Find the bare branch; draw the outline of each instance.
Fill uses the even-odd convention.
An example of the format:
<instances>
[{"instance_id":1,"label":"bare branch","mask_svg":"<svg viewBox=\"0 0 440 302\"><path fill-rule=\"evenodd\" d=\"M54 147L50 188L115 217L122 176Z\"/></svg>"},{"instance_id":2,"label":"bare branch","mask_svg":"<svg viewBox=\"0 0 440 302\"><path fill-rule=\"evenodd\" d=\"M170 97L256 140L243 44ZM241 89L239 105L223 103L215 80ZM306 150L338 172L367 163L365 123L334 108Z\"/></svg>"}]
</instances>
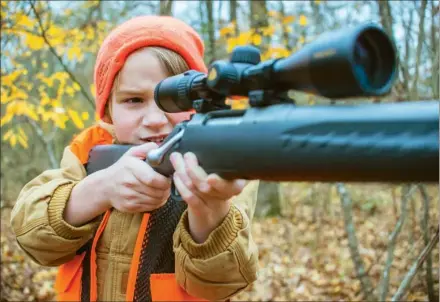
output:
<instances>
[{"instance_id":1,"label":"bare branch","mask_svg":"<svg viewBox=\"0 0 440 302\"><path fill-rule=\"evenodd\" d=\"M363 261L360 255L358 241L356 236L355 227L353 222L352 207L352 202L350 197L343 183L337 183L336 186L341 199L342 210L343 212L345 229L348 237L348 242L351 256L354 263L355 268L357 276L361 284L361 288L365 299L369 301L373 301L377 300L373 293L373 288L372 283L369 277L366 273L365 266Z\"/></svg>"},{"instance_id":2,"label":"bare branch","mask_svg":"<svg viewBox=\"0 0 440 302\"><path fill-rule=\"evenodd\" d=\"M429 243L429 197L425 187L423 185L419 185L419 190L422 196L423 204L423 217L421 220L421 225L423 233L423 237L426 247ZM428 254L426 262L426 282L427 284L429 301L431 302L438 301L438 297L436 297L433 284L432 267L432 256Z\"/></svg>"},{"instance_id":3,"label":"bare branch","mask_svg":"<svg viewBox=\"0 0 440 302\"><path fill-rule=\"evenodd\" d=\"M403 194L401 202L401 215L394 229L389 238L387 253L387 257L384 270L382 274L382 279L378 286L379 290L379 301L385 301L388 293L389 279L390 271L391 267L394 257L394 251L398 235L399 235L402 227L405 221L407 213L407 204L410 197L415 190L416 186L412 186L408 189L406 186L403 188L407 188L407 191Z\"/></svg>"},{"instance_id":4,"label":"bare branch","mask_svg":"<svg viewBox=\"0 0 440 302\"><path fill-rule=\"evenodd\" d=\"M439 230L438 228L435 234L429 243L423 250L406 275L392 299L392 301L402 301L402 300L412 281L418 270L422 265L425 260L430 254L433 248L439 240Z\"/></svg>"},{"instance_id":5,"label":"bare branch","mask_svg":"<svg viewBox=\"0 0 440 302\"><path fill-rule=\"evenodd\" d=\"M43 131L40 127L35 121L31 119L26 117L27 120L34 130L37 135L43 143L46 149L47 153L49 157L49 161L51 166L51 168L55 169L59 167L56 159L54 150L53 141L52 142L53 137L49 139L45 136Z\"/></svg>"},{"instance_id":6,"label":"bare branch","mask_svg":"<svg viewBox=\"0 0 440 302\"><path fill-rule=\"evenodd\" d=\"M423 43L425 39L424 22L425 24L425 15L427 4L427 0L422 0L421 11L419 26L418 41L416 51L416 65L414 78L412 88L411 94L411 98L418 99L418 90L419 68Z\"/></svg>"}]
</instances>

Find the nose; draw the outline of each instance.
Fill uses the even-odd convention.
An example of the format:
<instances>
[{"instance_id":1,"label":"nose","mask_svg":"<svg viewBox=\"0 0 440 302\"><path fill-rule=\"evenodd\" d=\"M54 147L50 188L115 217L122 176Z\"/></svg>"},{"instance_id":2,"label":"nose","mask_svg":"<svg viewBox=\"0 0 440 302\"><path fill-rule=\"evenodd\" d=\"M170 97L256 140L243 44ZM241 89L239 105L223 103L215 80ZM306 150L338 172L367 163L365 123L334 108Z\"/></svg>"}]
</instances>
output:
<instances>
[{"instance_id":1,"label":"nose","mask_svg":"<svg viewBox=\"0 0 440 302\"><path fill-rule=\"evenodd\" d=\"M164 112L157 107L157 105L153 104L152 105L148 107L142 121L142 124L146 127L150 128L159 129L167 125L168 121L168 120Z\"/></svg>"}]
</instances>

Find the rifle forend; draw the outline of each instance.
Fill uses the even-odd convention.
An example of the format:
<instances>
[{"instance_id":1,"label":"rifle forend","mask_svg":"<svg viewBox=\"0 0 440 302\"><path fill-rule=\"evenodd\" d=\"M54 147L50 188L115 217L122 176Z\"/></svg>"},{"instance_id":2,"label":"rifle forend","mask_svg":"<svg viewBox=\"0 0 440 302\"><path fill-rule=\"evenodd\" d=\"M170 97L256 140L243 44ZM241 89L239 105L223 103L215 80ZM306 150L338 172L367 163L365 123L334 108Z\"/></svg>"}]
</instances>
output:
<instances>
[{"instance_id":1,"label":"rifle forend","mask_svg":"<svg viewBox=\"0 0 440 302\"><path fill-rule=\"evenodd\" d=\"M223 110L193 115L190 121L179 124L158 149L148 155L147 159L155 170L166 176L170 176L174 172L169 160L169 155L174 151L195 153L202 167L209 173L217 173L226 179L239 178L277 181L366 182L439 182L439 109L437 101L399 103L300 107L290 104L281 104L238 111ZM107 167L114 163L130 146L107 145L94 147L90 154L90 159L86 169L89 174Z\"/></svg>"}]
</instances>

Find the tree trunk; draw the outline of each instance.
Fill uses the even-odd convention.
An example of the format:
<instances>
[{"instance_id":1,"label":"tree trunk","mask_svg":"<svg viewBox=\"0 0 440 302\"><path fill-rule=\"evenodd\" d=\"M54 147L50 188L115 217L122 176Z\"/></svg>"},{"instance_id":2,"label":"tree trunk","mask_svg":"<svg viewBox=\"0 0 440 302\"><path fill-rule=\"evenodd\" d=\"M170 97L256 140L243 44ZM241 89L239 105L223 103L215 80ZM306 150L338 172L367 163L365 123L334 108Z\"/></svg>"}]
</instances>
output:
<instances>
[{"instance_id":1,"label":"tree trunk","mask_svg":"<svg viewBox=\"0 0 440 302\"><path fill-rule=\"evenodd\" d=\"M207 15L208 20L207 21L208 38L209 44L207 48L208 48L208 61L211 62L215 60L216 58L216 54L215 47L216 49L215 40L215 22L213 14L213 1L211 0L205 0L204 2L206 7Z\"/></svg>"},{"instance_id":2,"label":"tree trunk","mask_svg":"<svg viewBox=\"0 0 440 302\"><path fill-rule=\"evenodd\" d=\"M162 0L160 1L159 14L162 15L172 15L173 0Z\"/></svg>"},{"instance_id":3,"label":"tree trunk","mask_svg":"<svg viewBox=\"0 0 440 302\"><path fill-rule=\"evenodd\" d=\"M282 29L282 34L283 44L289 52L290 51L292 50L292 46L291 46L289 34L287 30L287 26L283 24ZM283 16L284 18L285 14L285 11L284 2L285 1L281 0L279 2L279 11L282 17Z\"/></svg>"},{"instance_id":4,"label":"tree trunk","mask_svg":"<svg viewBox=\"0 0 440 302\"><path fill-rule=\"evenodd\" d=\"M279 192L279 183L275 182L260 181L258 190L257 199L257 204L255 212L255 217L277 216L281 214L281 200Z\"/></svg>"},{"instance_id":5,"label":"tree trunk","mask_svg":"<svg viewBox=\"0 0 440 302\"><path fill-rule=\"evenodd\" d=\"M423 213L421 221L423 237L425 246L429 246L429 206L430 200L426 189L424 185L419 185L419 190L422 196L423 204ZM432 257L429 253L427 256L425 267L426 267L426 280L428 291L429 302L439 301L439 299L434 288L434 284L432 272Z\"/></svg>"},{"instance_id":6,"label":"tree trunk","mask_svg":"<svg viewBox=\"0 0 440 302\"><path fill-rule=\"evenodd\" d=\"M388 34L392 37L394 38L393 29L393 20L391 10L391 8L388 0L377 0L377 2L379 10L379 14L381 22L381 24L386 32Z\"/></svg>"},{"instance_id":7,"label":"tree trunk","mask_svg":"<svg viewBox=\"0 0 440 302\"><path fill-rule=\"evenodd\" d=\"M437 16L440 5L438 5L436 9L435 5L435 1L431 1L431 48L432 74L432 81L433 99L440 99L439 87L440 83L439 82L439 73L437 72L439 65L439 57L440 53L439 48L439 36L440 28L438 18Z\"/></svg>"},{"instance_id":8,"label":"tree trunk","mask_svg":"<svg viewBox=\"0 0 440 302\"><path fill-rule=\"evenodd\" d=\"M415 72L414 79L412 87L411 95L411 99L418 100L419 96L418 93L418 87L419 71L421 55L423 43L425 39L424 22L425 24L425 15L427 4L427 0L422 0L421 4L420 13L420 19L418 33L418 40L416 52L416 59Z\"/></svg>"},{"instance_id":9,"label":"tree trunk","mask_svg":"<svg viewBox=\"0 0 440 302\"><path fill-rule=\"evenodd\" d=\"M229 11L230 17L229 21L231 22L235 22L235 28L234 26L235 32L235 36L238 36L239 32L238 28L237 11L237 0L230 0L229 3Z\"/></svg>"},{"instance_id":10,"label":"tree trunk","mask_svg":"<svg viewBox=\"0 0 440 302\"><path fill-rule=\"evenodd\" d=\"M251 0L249 1L250 7L250 25L252 29L262 37L262 41L261 45L255 45L252 40L252 44L260 49L263 54L268 48L270 44L270 36L262 36L261 29L268 26L268 13L266 4L266 0L257 1Z\"/></svg>"},{"instance_id":11,"label":"tree trunk","mask_svg":"<svg viewBox=\"0 0 440 302\"><path fill-rule=\"evenodd\" d=\"M365 265L360 254L358 241L356 234L355 226L353 222L352 206L352 202L350 197L344 184L342 183L337 183L336 186L338 192L340 196L341 202L342 212L344 219L344 226L347 234L350 253L354 264L356 274L361 284L361 289L365 300L372 301L376 301L377 299L373 293L373 287L372 282L365 269Z\"/></svg>"},{"instance_id":12,"label":"tree trunk","mask_svg":"<svg viewBox=\"0 0 440 302\"><path fill-rule=\"evenodd\" d=\"M407 214L407 204L415 188L414 186L412 187L405 185L402 190L403 192L401 202L401 215L393 231L389 237L389 241L387 249L387 257L381 280L378 286L379 292L379 301L385 301L388 294L389 283L390 277L390 271L394 257L394 251L396 244L398 236L405 222Z\"/></svg>"}]
</instances>

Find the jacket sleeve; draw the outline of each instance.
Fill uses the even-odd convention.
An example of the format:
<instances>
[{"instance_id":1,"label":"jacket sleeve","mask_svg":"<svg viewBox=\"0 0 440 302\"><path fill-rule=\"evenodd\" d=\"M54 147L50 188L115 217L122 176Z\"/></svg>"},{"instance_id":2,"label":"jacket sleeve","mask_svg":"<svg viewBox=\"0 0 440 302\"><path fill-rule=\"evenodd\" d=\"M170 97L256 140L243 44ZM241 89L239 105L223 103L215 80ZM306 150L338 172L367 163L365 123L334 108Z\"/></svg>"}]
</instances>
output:
<instances>
[{"instance_id":1,"label":"jacket sleeve","mask_svg":"<svg viewBox=\"0 0 440 302\"><path fill-rule=\"evenodd\" d=\"M26 184L20 193L11 214L11 225L18 243L28 256L41 265L50 266L58 266L68 261L74 256L76 251L91 238L99 223L98 218L80 227L69 225L63 218L63 212L74 185L86 176L85 169L73 152L67 147L64 151L63 157L59 169L47 170Z\"/></svg>"},{"instance_id":2,"label":"jacket sleeve","mask_svg":"<svg viewBox=\"0 0 440 302\"><path fill-rule=\"evenodd\" d=\"M240 194L234 197L230 211L220 226L212 232L204 243L198 244L192 238L189 232L187 211L184 212L174 235L174 248L176 260L175 272L178 283L191 295L199 298L211 300L226 300L243 290L249 285L256 280L258 267L258 252L257 247L251 236L251 222L256 204L259 181L251 181Z\"/></svg>"}]
</instances>

